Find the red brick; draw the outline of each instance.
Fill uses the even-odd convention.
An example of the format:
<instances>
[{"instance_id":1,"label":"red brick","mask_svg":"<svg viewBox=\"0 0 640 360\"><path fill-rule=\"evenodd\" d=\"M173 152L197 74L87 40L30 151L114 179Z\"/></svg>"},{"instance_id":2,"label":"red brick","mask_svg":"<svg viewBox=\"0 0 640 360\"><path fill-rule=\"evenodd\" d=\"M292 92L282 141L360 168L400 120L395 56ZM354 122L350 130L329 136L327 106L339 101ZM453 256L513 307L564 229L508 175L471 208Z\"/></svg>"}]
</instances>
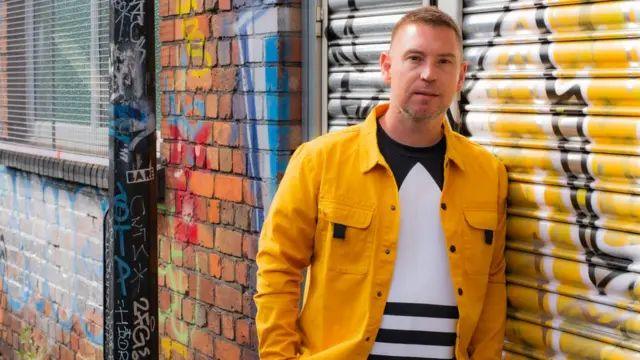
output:
<instances>
[{"instance_id":1,"label":"red brick","mask_svg":"<svg viewBox=\"0 0 640 360\"><path fill-rule=\"evenodd\" d=\"M195 199L193 195L187 193L179 194L182 198L182 202L181 200L182 205L179 212L177 209L176 213L179 214L183 215L185 217L192 218L194 213L195 203Z\"/></svg>"},{"instance_id":2,"label":"red brick","mask_svg":"<svg viewBox=\"0 0 640 360\"><path fill-rule=\"evenodd\" d=\"M234 223L236 227L246 231L249 231L251 228L251 217L252 207L245 205L236 205L235 210Z\"/></svg>"},{"instance_id":3,"label":"red brick","mask_svg":"<svg viewBox=\"0 0 640 360\"><path fill-rule=\"evenodd\" d=\"M229 225L234 225L234 220L235 212L234 203L223 201L222 203L221 201L220 212L220 219L222 224Z\"/></svg>"},{"instance_id":4,"label":"red brick","mask_svg":"<svg viewBox=\"0 0 640 360\"><path fill-rule=\"evenodd\" d=\"M244 257L248 259L255 260L257 255L258 247L258 236L251 234L243 234L242 245L242 252Z\"/></svg>"},{"instance_id":5,"label":"red brick","mask_svg":"<svg viewBox=\"0 0 640 360\"><path fill-rule=\"evenodd\" d=\"M174 87L176 91L185 91L186 89L186 84L187 74L185 69L177 69L175 72L174 76L175 82ZM180 98L176 96L176 101ZM178 108L178 106L175 107Z\"/></svg>"},{"instance_id":6,"label":"red brick","mask_svg":"<svg viewBox=\"0 0 640 360\"><path fill-rule=\"evenodd\" d=\"M160 312L166 312L170 310L170 303L171 299L169 291L165 289L159 289L158 300L158 307Z\"/></svg>"},{"instance_id":7,"label":"red brick","mask_svg":"<svg viewBox=\"0 0 640 360\"><path fill-rule=\"evenodd\" d=\"M183 334L185 334L188 330L188 324L183 321L173 318L172 318L167 321L166 327L167 335L173 340L179 342L184 338ZM187 345L186 343L182 345Z\"/></svg>"},{"instance_id":8,"label":"red brick","mask_svg":"<svg viewBox=\"0 0 640 360\"><path fill-rule=\"evenodd\" d=\"M220 174L216 175L214 187L215 187L215 196L219 199L232 201L236 202L240 202L242 199L242 177L237 176L223 175Z\"/></svg>"},{"instance_id":9,"label":"red brick","mask_svg":"<svg viewBox=\"0 0 640 360\"><path fill-rule=\"evenodd\" d=\"M174 24L174 40L179 41L184 39L184 25L182 17L177 19L175 19Z\"/></svg>"},{"instance_id":10,"label":"red brick","mask_svg":"<svg viewBox=\"0 0 640 360\"><path fill-rule=\"evenodd\" d=\"M256 314L256 306L254 301L255 291L251 290L249 290L242 294L242 307L243 305L242 313L247 316L253 318L255 318Z\"/></svg>"},{"instance_id":11,"label":"red brick","mask_svg":"<svg viewBox=\"0 0 640 360\"><path fill-rule=\"evenodd\" d=\"M234 122L228 122L216 121L213 125L213 138L214 142L221 145L230 146L238 146L238 124Z\"/></svg>"},{"instance_id":12,"label":"red brick","mask_svg":"<svg viewBox=\"0 0 640 360\"><path fill-rule=\"evenodd\" d=\"M172 189L183 190L183 191L187 189L187 180L189 175L188 170L177 168L173 168L169 167L167 170L167 187Z\"/></svg>"},{"instance_id":13,"label":"red brick","mask_svg":"<svg viewBox=\"0 0 640 360\"><path fill-rule=\"evenodd\" d=\"M159 15L162 17L168 16L169 14L169 0L159 0L159 6L158 4L159 10Z\"/></svg>"},{"instance_id":14,"label":"red brick","mask_svg":"<svg viewBox=\"0 0 640 360\"><path fill-rule=\"evenodd\" d=\"M168 239L163 237L160 240L159 251L160 259L165 262L169 262L170 260L170 243Z\"/></svg>"},{"instance_id":15,"label":"red brick","mask_svg":"<svg viewBox=\"0 0 640 360\"><path fill-rule=\"evenodd\" d=\"M191 6L194 12L197 13L202 13L204 10L204 0L191 0Z\"/></svg>"},{"instance_id":16,"label":"red brick","mask_svg":"<svg viewBox=\"0 0 640 360\"><path fill-rule=\"evenodd\" d=\"M214 239L213 235L214 235L213 225L209 224L204 224L198 223L197 225L198 231L197 229L198 243L199 245L208 248L213 248L214 244Z\"/></svg>"},{"instance_id":17,"label":"red brick","mask_svg":"<svg viewBox=\"0 0 640 360\"><path fill-rule=\"evenodd\" d=\"M208 266L209 268L209 274L214 277L219 278L221 277L221 260L220 256L216 253L210 253L209 256Z\"/></svg>"},{"instance_id":18,"label":"red brick","mask_svg":"<svg viewBox=\"0 0 640 360\"><path fill-rule=\"evenodd\" d=\"M238 40L234 39L231 44L231 55L232 63L235 65L241 65L243 60L241 56L240 55L240 45ZM246 56L244 60L248 62L248 58L247 60Z\"/></svg>"},{"instance_id":19,"label":"red brick","mask_svg":"<svg viewBox=\"0 0 640 360\"><path fill-rule=\"evenodd\" d=\"M212 80L211 87L213 90L226 91L231 91L235 89L236 79L236 68L213 68L211 74L210 80Z\"/></svg>"},{"instance_id":20,"label":"red brick","mask_svg":"<svg viewBox=\"0 0 640 360\"><path fill-rule=\"evenodd\" d=\"M241 352L241 348L236 344L232 342L225 340L221 338L216 338L215 342L216 356L216 360L240 360Z\"/></svg>"},{"instance_id":21,"label":"red brick","mask_svg":"<svg viewBox=\"0 0 640 360\"><path fill-rule=\"evenodd\" d=\"M194 194L211 198L214 192L214 175L210 172L198 170L192 172L189 182L189 190Z\"/></svg>"},{"instance_id":22,"label":"red brick","mask_svg":"<svg viewBox=\"0 0 640 360\"><path fill-rule=\"evenodd\" d=\"M223 253L235 256L241 256L242 234L236 231L228 229L219 226L216 228L215 239L215 248Z\"/></svg>"},{"instance_id":23,"label":"red brick","mask_svg":"<svg viewBox=\"0 0 640 360\"><path fill-rule=\"evenodd\" d=\"M235 281L239 284L244 286L248 286L248 281L249 267L248 263L242 261L238 261L235 267Z\"/></svg>"},{"instance_id":24,"label":"red brick","mask_svg":"<svg viewBox=\"0 0 640 360\"><path fill-rule=\"evenodd\" d=\"M180 0L169 0L169 15L176 15L180 12L179 11Z\"/></svg>"},{"instance_id":25,"label":"red brick","mask_svg":"<svg viewBox=\"0 0 640 360\"><path fill-rule=\"evenodd\" d=\"M247 204L251 206L258 207L258 201L257 196L260 194L255 194L255 189L261 189L260 185L258 181L244 178L243 181L243 201Z\"/></svg>"},{"instance_id":26,"label":"red brick","mask_svg":"<svg viewBox=\"0 0 640 360\"><path fill-rule=\"evenodd\" d=\"M193 317L195 305L195 301L191 298L185 297L182 301L182 312L183 318L186 322L193 323Z\"/></svg>"},{"instance_id":27,"label":"red brick","mask_svg":"<svg viewBox=\"0 0 640 360\"><path fill-rule=\"evenodd\" d=\"M217 43L216 39L211 41L207 41L205 44L204 53L204 61L203 66L210 67L216 66L218 61L217 56Z\"/></svg>"},{"instance_id":28,"label":"red brick","mask_svg":"<svg viewBox=\"0 0 640 360\"><path fill-rule=\"evenodd\" d=\"M207 169L216 170L220 169L219 168L219 151L217 147L207 147L206 164Z\"/></svg>"},{"instance_id":29,"label":"red brick","mask_svg":"<svg viewBox=\"0 0 640 360\"><path fill-rule=\"evenodd\" d=\"M185 39L189 41L198 41L203 42L210 34L210 20L208 15L199 15L194 17L184 18L184 29Z\"/></svg>"},{"instance_id":30,"label":"red brick","mask_svg":"<svg viewBox=\"0 0 640 360\"><path fill-rule=\"evenodd\" d=\"M234 340L235 336L234 321L235 320L233 315L228 313L223 313L222 316L222 322L221 320L222 328L222 335L226 338L230 340Z\"/></svg>"},{"instance_id":31,"label":"red brick","mask_svg":"<svg viewBox=\"0 0 640 360\"><path fill-rule=\"evenodd\" d=\"M160 81L161 89L164 91L173 91L174 89L174 71L172 70L163 70L160 75Z\"/></svg>"},{"instance_id":32,"label":"red brick","mask_svg":"<svg viewBox=\"0 0 640 360\"><path fill-rule=\"evenodd\" d=\"M206 146L202 145L197 145L194 147L195 159L195 166L198 168L206 168Z\"/></svg>"},{"instance_id":33,"label":"red brick","mask_svg":"<svg viewBox=\"0 0 640 360\"><path fill-rule=\"evenodd\" d=\"M257 352L250 350L246 348L243 348L242 351L241 359L239 360L260 360ZM257 345L253 347L253 348L257 348Z\"/></svg>"},{"instance_id":34,"label":"red brick","mask_svg":"<svg viewBox=\"0 0 640 360\"><path fill-rule=\"evenodd\" d=\"M187 246L184 248L183 257L183 267L189 270L195 270L196 266L195 250L193 246ZM194 291L191 288L191 284L190 287L190 291Z\"/></svg>"},{"instance_id":35,"label":"red brick","mask_svg":"<svg viewBox=\"0 0 640 360\"><path fill-rule=\"evenodd\" d=\"M198 144L208 144L212 143L212 135L213 123L210 121L199 120L201 121L197 121L196 131L194 132L192 141Z\"/></svg>"},{"instance_id":36,"label":"red brick","mask_svg":"<svg viewBox=\"0 0 640 360\"><path fill-rule=\"evenodd\" d=\"M252 321L251 323L249 319L238 319L235 324L235 339L238 344L243 345L250 345L251 338L250 334L251 334Z\"/></svg>"},{"instance_id":37,"label":"red brick","mask_svg":"<svg viewBox=\"0 0 640 360\"><path fill-rule=\"evenodd\" d=\"M174 266L172 266L167 268L166 274L167 280L167 287L176 292L183 294L185 293L188 287L188 275L185 271L181 270Z\"/></svg>"},{"instance_id":38,"label":"red brick","mask_svg":"<svg viewBox=\"0 0 640 360\"><path fill-rule=\"evenodd\" d=\"M222 280L229 282L234 282L235 276L235 263L232 258L227 257L223 257L222 260Z\"/></svg>"},{"instance_id":39,"label":"red brick","mask_svg":"<svg viewBox=\"0 0 640 360\"><path fill-rule=\"evenodd\" d=\"M160 24L159 33L160 41L163 42L169 42L174 41L175 37L175 21L173 20L163 20Z\"/></svg>"},{"instance_id":40,"label":"red brick","mask_svg":"<svg viewBox=\"0 0 640 360\"><path fill-rule=\"evenodd\" d=\"M61 360L74 360L75 355L73 351L68 348L64 346L60 345L59 347L60 351L60 356Z\"/></svg>"},{"instance_id":41,"label":"red brick","mask_svg":"<svg viewBox=\"0 0 640 360\"><path fill-rule=\"evenodd\" d=\"M191 347L206 355L210 357L214 357L214 336L210 333L206 331L196 328L195 327L191 333Z\"/></svg>"},{"instance_id":42,"label":"red brick","mask_svg":"<svg viewBox=\"0 0 640 360\"><path fill-rule=\"evenodd\" d=\"M214 305L214 291L215 285L212 279L205 278L205 277L194 274L189 274L189 285L190 295L198 300L203 301L210 304Z\"/></svg>"},{"instance_id":43,"label":"red brick","mask_svg":"<svg viewBox=\"0 0 640 360\"><path fill-rule=\"evenodd\" d=\"M192 91L200 90L207 91L212 88L212 74L211 70L207 69L188 69L187 72L187 77L186 86L187 90Z\"/></svg>"},{"instance_id":44,"label":"red brick","mask_svg":"<svg viewBox=\"0 0 640 360\"><path fill-rule=\"evenodd\" d=\"M208 221L212 223L216 224L220 222L220 205L219 200L213 200L213 199L208 201Z\"/></svg>"},{"instance_id":45,"label":"red brick","mask_svg":"<svg viewBox=\"0 0 640 360\"><path fill-rule=\"evenodd\" d=\"M208 329L212 330L212 332L218 335L221 333L221 314L218 310L214 309L211 309L207 314L207 325Z\"/></svg>"},{"instance_id":46,"label":"red brick","mask_svg":"<svg viewBox=\"0 0 640 360\"><path fill-rule=\"evenodd\" d=\"M174 227L175 239L180 242L185 243L197 244L197 228L195 223L186 222L181 219L176 219L174 223Z\"/></svg>"},{"instance_id":47,"label":"red brick","mask_svg":"<svg viewBox=\"0 0 640 360\"><path fill-rule=\"evenodd\" d=\"M171 144L166 142L163 142L159 145L161 145L160 151L161 155L161 159L167 162L168 162L170 158L171 148Z\"/></svg>"},{"instance_id":48,"label":"red brick","mask_svg":"<svg viewBox=\"0 0 640 360\"><path fill-rule=\"evenodd\" d=\"M244 175L246 172L246 158L244 152L241 150L234 149L233 152L233 160L232 158L233 166L233 171L234 173Z\"/></svg>"},{"instance_id":49,"label":"red brick","mask_svg":"<svg viewBox=\"0 0 640 360\"><path fill-rule=\"evenodd\" d=\"M200 273L207 274L208 272L208 253L206 253L202 251L197 251L196 254L196 270Z\"/></svg>"},{"instance_id":50,"label":"red brick","mask_svg":"<svg viewBox=\"0 0 640 360\"><path fill-rule=\"evenodd\" d=\"M204 222L208 221L208 199L203 197L195 197L194 200L194 206L195 204L194 210L195 218L197 221Z\"/></svg>"},{"instance_id":51,"label":"red brick","mask_svg":"<svg viewBox=\"0 0 640 360\"><path fill-rule=\"evenodd\" d=\"M218 5L219 9L224 11L231 10L231 0L218 0Z\"/></svg>"},{"instance_id":52,"label":"red brick","mask_svg":"<svg viewBox=\"0 0 640 360\"><path fill-rule=\"evenodd\" d=\"M196 41L194 42L190 42L187 46L187 51L189 55L190 61L190 65L196 67L200 67L203 65L204 49L204 41Z\"/></svg>"},{"instance_id":53,"label":"red brick","mask_svg":"<svg viewBox=\"0 0 640 360\"><path fill-rule=\"evenodd\" d=\"M233 168L233 164L232 149L230 148L220 148L219 151L219 170L223 172L231 172Z\"/></svg>"},{"instance_id":54,"label":"red brick","mask_svg":"<svg viewBox=\"0 0 640 360\"><path fill-rule=\"evenodd\" d=\"M216 94L207 94L205 102L205 111L206 117L214 118L217 117L218 97Z\"/></svg>"},{"instance_id":55,"label":"red brick","mask_svg":"<svg viewBox=\"0 0 640 360\"><path fill-rule=\"evenodd\" d=\"M232 95L230 94L225 94L220 96L219 100L219 104L218 117L223 119L227 119L231 118L232 114Z\"/></svg>"}]
</instances>

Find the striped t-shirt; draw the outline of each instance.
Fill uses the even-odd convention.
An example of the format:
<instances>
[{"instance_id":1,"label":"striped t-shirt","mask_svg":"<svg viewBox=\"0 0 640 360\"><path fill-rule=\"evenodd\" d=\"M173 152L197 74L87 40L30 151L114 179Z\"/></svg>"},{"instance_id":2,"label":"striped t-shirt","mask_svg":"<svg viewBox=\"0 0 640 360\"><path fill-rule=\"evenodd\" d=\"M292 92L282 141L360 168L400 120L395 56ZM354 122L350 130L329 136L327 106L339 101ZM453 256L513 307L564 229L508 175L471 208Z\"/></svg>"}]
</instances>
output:
<instances>
[{"instance_id":1,"label":"striped t-shirt","mask_svg":"<svg viewBox=\"0 0 640 360\"><path fill-rule=\"evenodd\" d=\"M440 220L440 197L444 180L443 168L446 145L444 136L437 145L425 148L416 148L405 146L394 141L379 126L378 141L382 153L393 172L399 189L401 216L396 261L390 291L381 324L369 359L454 359L458 310L451 278L443 231Z\"/></svg>"}]
</instances>

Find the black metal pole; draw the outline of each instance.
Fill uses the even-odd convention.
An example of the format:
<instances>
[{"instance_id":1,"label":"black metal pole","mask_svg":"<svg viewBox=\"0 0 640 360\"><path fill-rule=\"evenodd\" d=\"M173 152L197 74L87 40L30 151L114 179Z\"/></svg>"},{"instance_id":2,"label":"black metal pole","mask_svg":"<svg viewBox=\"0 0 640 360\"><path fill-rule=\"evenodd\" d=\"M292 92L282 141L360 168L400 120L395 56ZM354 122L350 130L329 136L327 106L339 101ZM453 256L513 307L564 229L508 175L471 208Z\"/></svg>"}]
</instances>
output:
<instances>
[{"instance_id":1,"label":"black metal pole","mask_svg":"<svg viewBox=\"0 0 640 360\"><path fill-rule=\"evenodd\" d=\"M104 358L121 360L158 359L157 233L156 138L154 72L154 4L152 0L110 0L111 22L111 54L110 58L111 96L111 114L109 134L110 173L109 182L110 208L106 221L105 240L104 295Z\"/></svg>"}]
</instances>

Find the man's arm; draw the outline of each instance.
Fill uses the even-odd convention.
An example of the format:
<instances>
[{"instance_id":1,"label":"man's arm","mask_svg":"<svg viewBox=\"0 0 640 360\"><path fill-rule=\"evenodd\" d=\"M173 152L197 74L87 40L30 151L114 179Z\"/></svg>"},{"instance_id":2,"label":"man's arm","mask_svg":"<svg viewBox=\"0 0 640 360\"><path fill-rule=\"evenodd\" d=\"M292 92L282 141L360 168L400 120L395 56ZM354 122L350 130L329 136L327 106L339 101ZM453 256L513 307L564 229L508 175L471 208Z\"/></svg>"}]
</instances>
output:
<instances>
[{"instance_id":1,"label":"man's arm","mask_svg":"<svg viewBox=\"0 0 640 360\"><path fill-rule=\"evenodd\" d=\"M302 279L301 271L309 265L313 250L317 208L317 197L319 186L319 175L303 144L293 155L271 205L260 236L257 258L258 269L257 276L257 293L255 297L257 308L256 323L259 341L259 354L261 360L278 359L294 359L298 356L301 339L297 323L299 308L300 287Z\"/></svg>"},{"instance_id":2,"label":"man's arm","mask_svg":"<svg viewBox=\"0 0 640 360\"><path fill-rule=\"evenodd\" d=\"M483 308L477 326L470 342L469 351L472 360L490 360L501 359L505 331L506 317L506 300L505 269L506 265L504 257L506 230L506 202L508 187L508 179L506 169L500 163L498 167L499 177L498 222L494 237L494 249Z\"/></svg>"}]
</instances>

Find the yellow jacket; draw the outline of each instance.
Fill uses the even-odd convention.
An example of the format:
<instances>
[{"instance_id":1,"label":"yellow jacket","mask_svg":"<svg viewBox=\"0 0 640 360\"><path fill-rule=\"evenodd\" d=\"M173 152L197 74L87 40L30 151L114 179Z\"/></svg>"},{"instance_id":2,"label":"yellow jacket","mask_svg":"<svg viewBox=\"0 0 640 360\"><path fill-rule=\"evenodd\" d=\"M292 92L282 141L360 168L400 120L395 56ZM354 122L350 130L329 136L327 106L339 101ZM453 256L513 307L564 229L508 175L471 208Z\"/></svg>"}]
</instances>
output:
<instances>
[{"instance_id":1,"label":"yellow jacket","mask_svg":"<svg viewBox=\"0 0 640 360\"><path fill-rule=\"evenodd\" d=\"M377 120L387 109L387 104L377 106L363 123L313 140L300 146L292 157L266 218L259 243L256 305L258 310L256 319L260 359L366 359L373 345L382 317L393 273L400 215L398 190L392 173L379 151L376 134ZM446 140L445 178L441 199L441 220L447 244L453 285L457 292L459 315L455 353L457 359L501 359L506 316L505 264L504 258L507 182L506 170L498 160L479 146L451 130L447 121L443 121ZM336 241L332 238L331 223L346 224L351 242ZM302 307L299 303L303 269L308 268Z\"/></svg>"}]
</instances>

